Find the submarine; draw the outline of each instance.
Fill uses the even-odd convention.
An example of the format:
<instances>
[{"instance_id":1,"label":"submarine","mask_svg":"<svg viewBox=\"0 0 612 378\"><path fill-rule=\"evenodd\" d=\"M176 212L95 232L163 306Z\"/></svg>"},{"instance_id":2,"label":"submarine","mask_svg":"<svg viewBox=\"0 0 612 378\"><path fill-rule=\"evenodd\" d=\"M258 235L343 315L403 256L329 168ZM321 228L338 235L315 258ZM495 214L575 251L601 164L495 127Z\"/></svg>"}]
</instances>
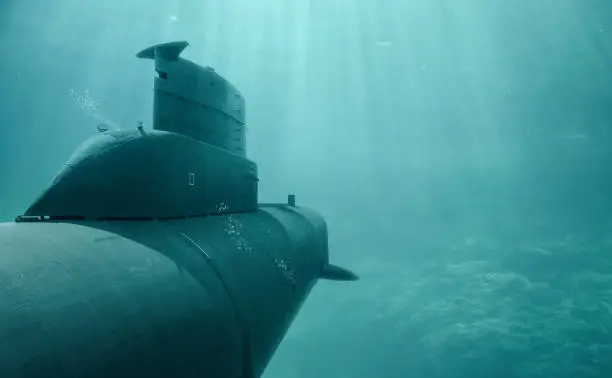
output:
<instances>
[{"instance_id":1,"label":"submarine","mask_svg":"<svg viewBox=\"0 0 612 378\"><path fill-rule=\"evenodd\" d=\"M351 282L359 278L351 271L330 263L326 220L314 210L298 205L293 193L280 203L258 203L258 165L247 158L245 131L245 99L235 87L212 68L201 66L180 56L189 43L181 41L150 46L135 56L154 61L153 125L149 130L139 124L132 129L109 130L103 127L77 147L47 187L14 222L0 223L0 378L61 377L163 377L260 378L314 285L321 279Z\"/></svg>"}]
</instances>

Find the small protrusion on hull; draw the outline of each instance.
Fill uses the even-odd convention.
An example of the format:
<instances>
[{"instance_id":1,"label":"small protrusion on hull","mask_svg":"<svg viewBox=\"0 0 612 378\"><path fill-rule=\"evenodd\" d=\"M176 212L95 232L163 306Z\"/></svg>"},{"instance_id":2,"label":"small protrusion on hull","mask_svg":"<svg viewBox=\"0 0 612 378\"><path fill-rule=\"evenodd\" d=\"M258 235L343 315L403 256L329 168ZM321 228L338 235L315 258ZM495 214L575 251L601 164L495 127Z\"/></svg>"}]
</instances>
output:
<instances>
[{"instance_id":1,"label":"small protrusion on hull","mask_svg":"<svg viewBox=\"0 0 612 378\"><path fill-rule=\"evenodd\" d=\"M355 281L359 279L359 278L356 274L349 270L332 264L328 264L323 267L319 278L326 279L336 281Z\"/></svg>"},{"instance_id":2,"label":"small protrusion on hull","mask_svg":"<svg viewBox=\"0 0 612 378\"><path fill-rule=\"evenodd\" d=\"M288 197L287 203L288 205L293 207L296 206L296 195L294 194L289 194Z\"/></svg>"},{"instance_id":3,"label":"small protrusion on hull","mask_svg":"<svg viewBox=\"0 0 612 378\"><path fill-rule=\"evenodd\" d=\"M142 136L146 136L146 134L144 130L143 122L140 120L139 119L137 129Z\"/></svg>"}]
</instances>

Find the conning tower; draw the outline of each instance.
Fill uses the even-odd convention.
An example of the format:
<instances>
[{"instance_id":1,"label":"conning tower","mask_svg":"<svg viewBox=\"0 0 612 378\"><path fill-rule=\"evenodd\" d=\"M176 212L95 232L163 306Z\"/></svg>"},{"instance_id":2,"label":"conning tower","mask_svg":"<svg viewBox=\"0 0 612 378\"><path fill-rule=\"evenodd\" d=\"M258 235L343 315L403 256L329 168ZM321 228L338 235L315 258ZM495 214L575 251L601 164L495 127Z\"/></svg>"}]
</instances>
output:
<instances>
[{"instance_id":1,"label":"conning tower","mask_svg":"<svg viewBox=\"0 0 612 378\"><path fill-rule=\"evenodd\" d=\"M64 165L48 187L25 212L24 221L28 217L51 219L117 220L134 219L166 219L235 212L247 212L257 210L257 165L246 158L244 98L230 83L210 68L201 66L179 57L188 42L172 42L150 47L138 53L136 57L154 59L156 75L154 85L153 130L146 130L141 126L128 130L102 131L81 144Z\"/></svg>"},{"instance_id":2,"label":"conning tower","mask_svg":"<svg viewBox=\"0 0 612 378\"><path fill-rule=\"evenodd\" d=\"M138 53L136 57L154 59L156 75L154 86L153 129L182 134L227 150L233 153L244 157L246 144L245 137L245 102L243 97L235 87L209 67L203 67L180 57L181 52L188 46L188 42L174 42L150 47Z\"/></svg>"}]
</instances>

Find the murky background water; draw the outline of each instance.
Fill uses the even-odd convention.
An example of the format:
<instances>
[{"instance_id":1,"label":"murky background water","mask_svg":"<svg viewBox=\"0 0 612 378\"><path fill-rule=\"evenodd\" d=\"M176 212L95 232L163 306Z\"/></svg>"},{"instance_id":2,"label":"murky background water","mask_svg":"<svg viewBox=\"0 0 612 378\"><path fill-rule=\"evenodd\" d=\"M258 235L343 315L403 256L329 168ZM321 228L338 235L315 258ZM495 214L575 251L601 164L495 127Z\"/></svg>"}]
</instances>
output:
<instances>
[{"instance_id":1,"label":"murky background water","mask_svg":"<svg viewBox=\"0 0 612 378\"><path fill-rule=\"evenodd\" d=\"M151 125L152 75L150 62L137 60L133 54L154 43L185 39L191 43L184 57L211 66L234 83L248 99L248 156L259 164L262 201L283 201L290 190L296 192L299 203L319 209L329 221L333 259L360 272L363 279L355 284L322 283L316 288L270 366L265 377L604 377L612 368L612 224L611 220L612 158L612 6L603 0L465 1L216 0L212 1L168 0L149 2L4 0L0 5L0 126L0 218L7 221L18 215L48 182L75 146L104 123L111 128Z\"/></svg>"}]
</instances>

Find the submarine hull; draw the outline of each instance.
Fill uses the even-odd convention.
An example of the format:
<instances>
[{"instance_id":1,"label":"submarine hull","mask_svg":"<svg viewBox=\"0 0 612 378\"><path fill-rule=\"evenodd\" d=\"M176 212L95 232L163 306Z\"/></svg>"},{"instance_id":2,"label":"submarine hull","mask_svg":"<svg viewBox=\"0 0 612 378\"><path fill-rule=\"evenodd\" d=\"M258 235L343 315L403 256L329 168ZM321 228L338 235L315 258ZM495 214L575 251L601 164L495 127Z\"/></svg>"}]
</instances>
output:
<instances>
[{"instance_id":1,"label":"submarine hull","mask_svg":"<svg viewBox=\"0 0 612 378\"><path fill-rule=\"evenodd\" d=\"M0 376L4 378L55 377L198 377L248 378L260 376L328 261L326 224L322 218L308 209L282 205L262 205L254 212L217 215L185 219L146 221L125 221L25 222L0 224L0 283L3 289L0 304Z\"/></svg>"}]
</instances>

